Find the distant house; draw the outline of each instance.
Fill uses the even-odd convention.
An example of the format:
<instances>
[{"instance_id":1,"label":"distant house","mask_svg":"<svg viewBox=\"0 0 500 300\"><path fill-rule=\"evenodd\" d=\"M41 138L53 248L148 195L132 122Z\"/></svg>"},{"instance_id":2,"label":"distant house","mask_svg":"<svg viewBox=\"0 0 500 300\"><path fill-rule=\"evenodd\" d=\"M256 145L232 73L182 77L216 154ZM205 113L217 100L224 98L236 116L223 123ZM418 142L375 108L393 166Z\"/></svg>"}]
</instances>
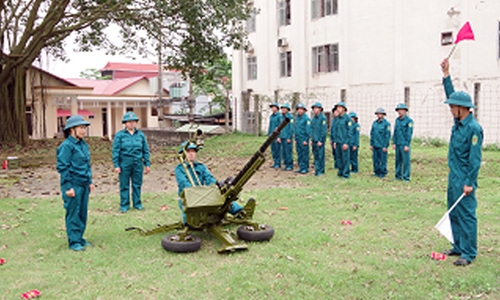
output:
<instances>
[{"instance_id":1,"label":"distant house","mask_svg":"<svg viewBox=\"0 0 500 300\"><path fill-rule=\"evenodd\" d=\"M79 114L85 116L91 124L88 129L88 136L111 136L122 127L121 120L126 111L134 111L140 119L138 127L147 128L153 128L158 127L158 114L155 108L158 98L158 70L156 65L113 63L108 63L102 72L111 72L112 80L75 79L65 79L33 66L28 70L27 83L27 112L28 132L32 139L48 138L61 136L67 117L73 114ZM181 77L179 72L170 71L162 74L165 84L168 77L175 83ZM168 88L163 88L163 96L168 98L169 92Z\"/></svg>"},{"instance_id":2,"label":"distant house","mask_svg":"<svg viewBox=\"0 0 500 300\"><path fill-rule=\"evenodd\" d=\"M102 76L110 75L111 79L107 80L101 80L77 78L73 79L59 77L34 66L28 70L27 83L27 118L29 135L34 139L50 138L61 136L68 116L75 114L80 114L87 118L91 125L88 129L88 136L105 136L112 137L118 130L122 129L121 119L128 110L136 113L140 120L138 124L138 128L156 128L160 127L158 112L158 65L152 64L118 63L109 62L100 70ZM162 98L166 104L163 108L163 126L172 126L175 120L169 118L172 114L186 109L187 99L189 87L178 71L164 69L162 75ZM208 103L207 96L201 96L196 99L195 113L199 113Z\"/></svg>"}]
</instances>

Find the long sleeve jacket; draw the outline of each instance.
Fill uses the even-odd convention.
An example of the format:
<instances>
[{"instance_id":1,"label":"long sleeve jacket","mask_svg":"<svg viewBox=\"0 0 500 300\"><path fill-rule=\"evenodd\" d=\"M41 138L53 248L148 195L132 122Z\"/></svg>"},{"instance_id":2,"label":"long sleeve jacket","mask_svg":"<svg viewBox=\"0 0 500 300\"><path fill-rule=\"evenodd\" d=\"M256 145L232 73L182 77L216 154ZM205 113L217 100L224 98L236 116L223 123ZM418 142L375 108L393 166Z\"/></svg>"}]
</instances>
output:
<instances>
[{"instance_id":1,"label":"long sleeve jacket","mask_svg":"<svg viewBox=\"0 0 500 300\"><path fill-rule=\"evenodd\" d=\"M455 119L451 135L448 154L448 165L451 173L462 180L464 185L477 187L477 178L481 164L482 155L483 130L471 112L467 117L462 120ZM454 91L453 85L449 76L443 79L443 83L447 99Z\"/></svg>"},{"instance_id":2,"label":"long sleeve jacket","mask_svg":"<svg viewBox=\"0 0 500 300\"><path fill-rule=\"evenodd\" d=\"M346 114L344 114L338 117L334 127L334 134L333 138L335 143L342 145L345 144L349 145L349 144L351 140L352 131L351 133L352 119Z\"/></svg>"},{"instance_id":3,"label":"long sleeve jacket","mask_svg":"<svg viewBox=\"0 0 500 300\"><path fill-rule=\"evenodd\" d=\"M384 118L379 121L378 119L373 122L370 135L370 146L378 148L388 148L390 140L391 132L391 126L389 122Z\"/></svg>"},{"instance_id":4,"label":"long sleeve jacket","mask_svg":"<svg viewBox=\"0 0 500 300\"><path fill-rule=\"evenodd\" d=\"M295 128L294 132L295 136L295 139L297 143L309 142L311 135L311 122L309 116L304 113L305 114L301 115L297 114L295 118Z\"/></svg>"},{"instance_id":5,"label":"long sleeve jacket","mask_svg":"<svg viewBox=\"0 0 500 300\"><path fill-rule=\"evenodd\" d=\"M133 134L131 134L125 129L118 131L114 138L112 150L112 160L115 168L118 168L124 162L131 162L139 160L143 162L146 167L150 167L150 153L148 144L145 136L143 132L139 130L135 129Z\"/></svg>"},{"instance_id":6,"label":"long sleeve jacket","mask_svg":"<svg viewBox=\"0 0 500 300\"><path fill-rule=\"evenodd\" d=\"M62 192L69 190L74 185L84 186L92 184L92 174L89 147L83 139L78 140L72 136L67 137L57 149L57 170L60 175L60 183Z\"/></svg>"},{"instance_id":7,"label":"long sleeve jacket","mask_svg":"<svg viewBox=\"0 0 500 300\"><path fill-rule=\"evenodd\" d=\"M312 141L314 142L318 142L325 143L326 140L327 126L326 116L321 112L320 114L316 115L314 115L311 121L311 131Z\"/></svg>"},{"instance_id":8,"label":"long sleeve jacket","mask_svg":"<svg viewBox=\"0 0 500 300\"><path fill-rule=\"evenodd\" d=\"M395 123L393 137L393 144L395 145L410 146L412 138L413 130L413 120L409 117L406 115L402 118L396 118Z\"/></svg>"}]
</instances>

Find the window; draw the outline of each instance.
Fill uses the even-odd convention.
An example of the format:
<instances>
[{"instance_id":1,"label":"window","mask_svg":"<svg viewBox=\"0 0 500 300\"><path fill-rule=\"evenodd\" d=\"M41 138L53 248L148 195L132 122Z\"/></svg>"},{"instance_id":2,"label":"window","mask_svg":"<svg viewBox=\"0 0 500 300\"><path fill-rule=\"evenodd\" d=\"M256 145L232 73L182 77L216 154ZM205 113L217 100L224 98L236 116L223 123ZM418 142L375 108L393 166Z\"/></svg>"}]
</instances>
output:
<instances>
[{"instance_id":1,"label":"window","mask_svg":"<svg viewBox=\"0 0 500 300\"><path fill-rule=\"evenodd\" d=\"M283 26L290 25L291 23L291 12L290 1L292 0L283 0L279 2L279 26Z\"/></svg>"},{"instance_id":2,"label":"window","mask_svg":"<svg viewBox=\"0 0 500 300\"><path fill-rule=\"evenodd\" d=\"M339 53L338 44L329 44L312 48L312 67L313 73L331 72L339 70Z\"/></svg>"},{"instance_id":3,"label":"window","mask_svg":"<svg viewBox=\"0 0 500 300\"><path fill-rule=\"evenodd\" d=\"M311 0L311 7L312 19L320 18L325 16L338 14L337 13L338 9L338 0Z\"/></svg>"},{"instance_id":4,"label":"window","mask_svg":"<svg viewBox=\"0 0 500 300\"><path fill-rule=\"evenodd\" d=\"M451 45L453 42L453 37L452 32L444 32L442 33L441 34L441 45Z\"/></svg>"},{"instance_id":5,"label":"window","mask_svg":"<svg viewBox=\"0 0 500 300\"><path fill-rule=\"evenodd\" d=\"M280 53L280 77L291 77L292 75L292 55L291 51L286 52Z\"/></svg>"},{"instance_id":6,"label":"window","mask_svg":"<svg viewBox=\"0 0 500 300\"><path fill-rule=\"evenodd\" d=\"M257 59L254 55L253 57L248 57L247 60L247 79L249 80L253 80L257 79Z\"/></svg>"},{"instance_id":7,"label":"window","mask_svg":"<svg viewBox=\"0 0 500 300\"><path fill-rule=\"evenodd\" d=\"M252 9L251 13L250 11L250 16L246 21L246 30L248 33L255 32L256 30L256 10L254 9Z\"/></svg>"}]
</instances>

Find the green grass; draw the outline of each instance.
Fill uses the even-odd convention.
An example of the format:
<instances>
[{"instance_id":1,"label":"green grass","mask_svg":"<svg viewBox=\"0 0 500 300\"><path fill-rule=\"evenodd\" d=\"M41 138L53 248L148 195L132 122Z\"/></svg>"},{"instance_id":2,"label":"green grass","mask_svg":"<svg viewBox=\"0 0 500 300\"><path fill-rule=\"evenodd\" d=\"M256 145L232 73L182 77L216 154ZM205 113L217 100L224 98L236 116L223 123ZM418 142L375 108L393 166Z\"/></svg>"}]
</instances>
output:
<instances>
[{"instance_id":1,"label":"green grass","mask_svg":"<svg viewBox=\"0 0 500 300\"><path fill-rule=\"evenodd\" d=\"M448 249L448 243L433 227L445 211L447 175L446 159L447 148L414 144L412 151L412 183L393 182L393 154L389 158L389 176L384 181L371 176L371 159L364 136L360 158L360 173L347 180L337 179L332 168L329 154L326 175L318 178L311 175L297 177L304 187L289 189L269 189L243 192L242 198L256 197L258 205L254 218L275 228L276 234L270 242L249 244L249 251L224 255L216 254L220 242L206 233L197 233L204 239L201 251L189 254L175 254L164 251L160 244L162 234L146 237L123 230L129 226L153 227L158 223L177 222L180 217L175 194L143 194L145 211L132 211L123 215L118 213L118 195L92 195L90 202L88 227L85 235L95 246L82 253L68 251L64 227L64 211L61 199L0 199L0 256L8 261L0 267L0 299L17 299L21 293L34 289L40 290L44 299L348 299L435 299L500 298L500 242L499 171L500 151L484 151L478 191L479 249L477 260L470 266L461 269L452 265L453 259L434 261L430 259L430 252ZM246 157L254 152L265 138L237 134L209 139L200 156ZM341 220L351 220L353 225L341 226ZM161 205L169 205L169 211L159 211Z\"/></svg>"}]
</instances>

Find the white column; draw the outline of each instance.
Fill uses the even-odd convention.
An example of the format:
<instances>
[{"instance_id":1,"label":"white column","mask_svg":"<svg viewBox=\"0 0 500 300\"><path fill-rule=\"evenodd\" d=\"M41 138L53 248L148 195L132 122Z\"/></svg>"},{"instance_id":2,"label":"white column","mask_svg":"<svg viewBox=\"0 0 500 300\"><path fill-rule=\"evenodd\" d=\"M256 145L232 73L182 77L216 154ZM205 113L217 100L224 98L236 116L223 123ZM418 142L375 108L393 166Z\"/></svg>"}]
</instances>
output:
<instances>
[{"instance_id":1,"label":"white column","mask_svg":"<svg viewBox=\"0 0 500 300\"><path fill-rule=\"evenodd\" d=\"M111 141L113 135L112 128L112 118L111 116L112 112L111 101L108 101L107 104L107 115L106 113L107 119L106 121L108 136Z\"/></svg>"},{"instance_id":2,"label":"white column","mask_svg":"<svg viewBox=\"0 0 500 300\"><path fill-rule=\"evenodd\" d=\"M149 121L151 117L151 102L149 101L147 102L146 115L143 125L144 128L148 128L150 123Z\"/></svg>"},{"instance_id":3,"label":"white column","mask_svg":"<svg viewBox=\"0 0 500 300\"><path fill-rule=\"evenodd\" d=\"M78 113L78 106L77 99L75 95L71 95L73 96L70 96L71 100L70 111L71 115L77 115Z\"/></svg>"}]
</instances>

